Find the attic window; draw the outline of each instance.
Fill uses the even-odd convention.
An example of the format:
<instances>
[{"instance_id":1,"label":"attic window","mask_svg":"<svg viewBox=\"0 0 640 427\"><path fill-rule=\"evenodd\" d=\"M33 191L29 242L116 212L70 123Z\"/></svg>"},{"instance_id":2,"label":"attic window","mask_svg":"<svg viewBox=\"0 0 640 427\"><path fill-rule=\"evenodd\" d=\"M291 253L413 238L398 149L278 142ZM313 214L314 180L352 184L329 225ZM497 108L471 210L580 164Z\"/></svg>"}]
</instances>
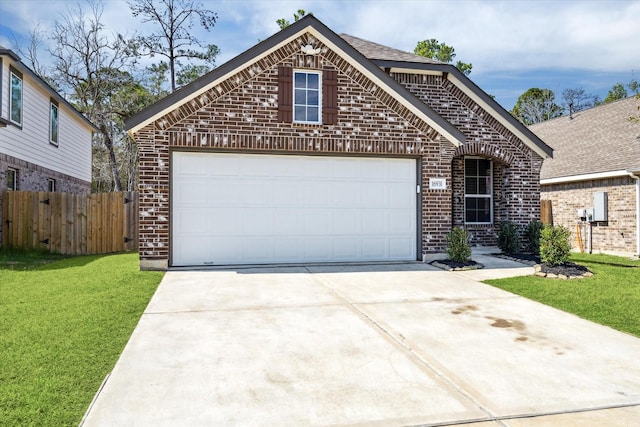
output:
<instances>
[{"instance_id":1,"label":"attic window","mask_svg":"<svg viewBox=\"0 0 640 427\"><path fill-rule=\"evenodd\" d=\"M294 86L293 109L293 121L297 123L302 123L321 124L321 75L319 72L307 71L295 71L293 82Z\"/></svg>"},{"instance_id":2,"label":"attic window","mask_svg":"<svg viewBox=\"0 0 640 427\"><path fill-rule=\"evenodd\" d=\"M280 121L289 123L318 124L333 125L337 123L337 73L334 69L312 70L294 70L290 67L280 66L278 70L278 116Z\"/></svg>"}]
</instances>

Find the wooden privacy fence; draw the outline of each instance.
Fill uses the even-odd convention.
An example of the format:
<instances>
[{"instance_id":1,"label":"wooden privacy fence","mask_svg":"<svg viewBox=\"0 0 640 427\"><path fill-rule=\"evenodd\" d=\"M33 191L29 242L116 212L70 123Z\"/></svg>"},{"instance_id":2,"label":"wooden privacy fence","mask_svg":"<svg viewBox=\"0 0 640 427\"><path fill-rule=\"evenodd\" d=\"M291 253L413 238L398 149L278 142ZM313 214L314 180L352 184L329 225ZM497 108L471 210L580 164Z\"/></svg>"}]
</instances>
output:
<instances>
[{"instance_id":1,"label":"wooden privacy fence","mask_svg":"<svg viewBox=\"0 0 640 427\"><path fill-rule=\"evenodd\" d=\"M552 204L552 200L541 200L541 210L540 214L542 224L546 224L553 225Z\"/></svg>"},{"instance_id":2,"label":"wooden privacy fence","mask_svg":"<svg viewBox=\"0 0 640 427\"><path fill-rule=\"evenodd\" d=\"M58 253L75 255L107 253L138 250L138 198L135 192L100 193L94 194L77 194L54 192L35 192L5 191L2 197L2 244L6 247L46 250Z\"/></svg>"}]
</instances>

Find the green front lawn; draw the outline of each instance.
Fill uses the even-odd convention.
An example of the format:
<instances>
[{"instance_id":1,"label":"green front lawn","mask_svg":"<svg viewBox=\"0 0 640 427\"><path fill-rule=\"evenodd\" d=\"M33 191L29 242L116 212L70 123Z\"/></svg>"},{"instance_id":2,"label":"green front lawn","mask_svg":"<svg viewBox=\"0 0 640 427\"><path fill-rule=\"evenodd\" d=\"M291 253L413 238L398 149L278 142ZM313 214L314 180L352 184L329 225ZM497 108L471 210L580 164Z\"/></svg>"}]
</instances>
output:
<instances>
[{"instance_id":1,"label":"green front lawn","mask_svg":"<svg viewBox=\"0 0 640 427\"><path fill-rule=\"evenodd\" d=\"M102 256L66 257L8 253L0 251L0 425L11 426L23 425L54 426L77 425L105 377L112 369L146 306L162 278L162 273L138 271L138 255L133 253Z\"/></svg>"},{"instance_id":2,"label":"green front lawn","mask_svg":"<svg viewBox=\"0 0 640 427\"><path fill-rule=\"evenodd\" d=\"M607 255L583 254L571 254L571 260L587 267L594 273L594 277L568 280L550 279L532 276L511 278L485 281L486 283L577 315L581 317L640 337L640 261Z\"/></svg>"}]
</instances>

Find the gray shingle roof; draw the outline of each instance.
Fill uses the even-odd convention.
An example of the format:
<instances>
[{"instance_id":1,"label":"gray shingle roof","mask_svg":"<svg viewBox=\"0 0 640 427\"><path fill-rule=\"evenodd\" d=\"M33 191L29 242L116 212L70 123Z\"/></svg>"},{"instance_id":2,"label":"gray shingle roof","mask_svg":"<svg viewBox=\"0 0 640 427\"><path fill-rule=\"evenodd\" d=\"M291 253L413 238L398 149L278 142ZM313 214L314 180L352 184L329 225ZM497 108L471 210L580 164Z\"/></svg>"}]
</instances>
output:
<instances>
[{"instance_id":1,"label":"gray shingle roof","mask_svg":"<svg viewBox=\"0 0 640 427\"><path fill-rule=\"evenodd\" d=\"M635 96L575 113L572 120L567 115L531 126L529 129L554 149L553 159L546 159L541 170L541 179L557 178L578 175L625 170L640 170L640 123L629 120L630 116L639 114L637 108L640 102Z\"/></svg>"},{"instance_id":2,"label":"gray shingle roof","mask_svg":"<svg viewBox=\"0 0 640 427\"><path fill-rule=\"evenodd\" d=\"M445 63L417 55L369 41L345 34L338 35L367 58L371 60L382 60L408 62L431 64L443 64Z\"/></svg>"}]
</instances>

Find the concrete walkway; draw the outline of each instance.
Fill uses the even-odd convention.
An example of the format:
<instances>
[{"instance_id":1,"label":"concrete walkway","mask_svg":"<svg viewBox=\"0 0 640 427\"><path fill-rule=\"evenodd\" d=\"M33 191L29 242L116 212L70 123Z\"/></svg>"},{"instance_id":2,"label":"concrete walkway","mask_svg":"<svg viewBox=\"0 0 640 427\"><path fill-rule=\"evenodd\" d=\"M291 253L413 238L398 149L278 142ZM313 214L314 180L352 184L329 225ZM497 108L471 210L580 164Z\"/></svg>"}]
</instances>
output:
<instances>
[{"instance_id":1,"label":"concrete walkway","mask_svg":"<svg viewBox=\"0 0 640 427\"><path fill-rule=\"evenodd\" d=\"M640 420L640 340L478 282L487 278L532 274L531 267L477 253L473 257L487 266L483 271L445 272L422 263L241 269L212 271L168 272L141 319L121 357L85 416L83 426L390 426L451 425L532 427L537 426L633 426Z\"/></svg>"}]
</instances>

